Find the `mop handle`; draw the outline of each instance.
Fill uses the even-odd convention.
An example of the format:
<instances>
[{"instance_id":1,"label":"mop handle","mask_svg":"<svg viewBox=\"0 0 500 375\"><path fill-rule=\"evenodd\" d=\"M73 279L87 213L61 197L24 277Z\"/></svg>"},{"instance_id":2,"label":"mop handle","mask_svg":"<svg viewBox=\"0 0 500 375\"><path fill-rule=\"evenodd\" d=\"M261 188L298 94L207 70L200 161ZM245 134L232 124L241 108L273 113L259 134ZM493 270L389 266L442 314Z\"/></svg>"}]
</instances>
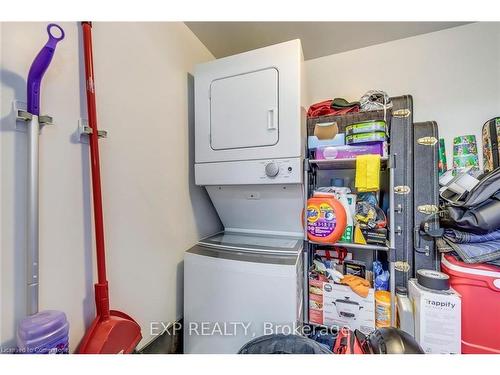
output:
<instances>
[{"instance_id":1,"label":"mop handle","mask_svg":"<svg viewBox=\"0 0 500 375\"><path fill-rule=\"evenodd\" d=\"M38 116L34 115L28 124L27 131L28 155L27 213L27 307L27 315L33 315L38 312L39 304L39 166L38 162L39 156L39 132L40 128Z\"/></svg>"},{"instance_id":2,"label":"mop handle","mask_svg":"<svg viewBox=\"0 0 500 375\"><path fill-rule=\"evenodd\" d=\"M91 173L93 193L94 222L95 228L98 280L98 284L106 284L105 250L104 233L103 214L101 188L100 167L98 141L98 132L95 93L93 64L92 41L92 26L90 22L82 22L83 38L84 43L83 48L85 61L86 89L88 118L88 122L92 132L89 136L91 167Z\"/></svg>"},{"instance_id":3,"label":"mop handle","mask_svg":"<svg viewBox=\"0 0 500 375\"><path fill-rule=\"evenodd\" d=\"M28 163L27 168L27 287L27 314L32 315L38 313L39 299L39 136L40 126L39 122L41 81L53 57L57 43L64 38L64 32L62 28L55 24L48 24L47 29L49 40L39 52L33 61L29 71L27 83L27 111L33 115L28 125L27 132ZM58 38L51 33L53 28L57 28L61 34Z\"/></svg>"},{"instance_id":4,"label":"mop handle","mask_svg":"<svg viewBox=\"0 0 500 375\"><path fill-rule=\"evenodd\" d=\"M41 81L53 57L57 43L63 39L64 39L65 34L62 28L56 24L49 24L47 27L49 38L46 44L40 51L34 60L31 66L28 74L27 95L27 108L28 112L34 115L39 115L40 107L40 89ZM55 36L52 32L54 28L59 30L61 34L59 37Z\"/></svg>"}]
</instances>

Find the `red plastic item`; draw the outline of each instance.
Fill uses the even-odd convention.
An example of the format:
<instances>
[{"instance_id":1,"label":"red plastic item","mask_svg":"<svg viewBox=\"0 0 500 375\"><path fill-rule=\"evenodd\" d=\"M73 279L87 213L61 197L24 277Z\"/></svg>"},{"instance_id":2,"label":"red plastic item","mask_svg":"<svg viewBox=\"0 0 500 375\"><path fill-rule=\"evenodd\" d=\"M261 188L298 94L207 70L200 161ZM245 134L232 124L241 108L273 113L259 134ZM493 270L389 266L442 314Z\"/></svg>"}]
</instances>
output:
<instances>
[{"instance_id":1,"label":"red plastic item","mask_svg":"<svg viewBox=\"0 0 500 375\"><path fill-rule=\"evenodd\" d=\"M92 26L90 22L82 22L85 64L88 120L92 132L89 136L93 196L94 220L95 228L98 280L95 286L96 317L77 349L77 353L88 354L98 354L131 353L142 337L139 324L126 314L109 308L109 297L108 284L106 276L104 231L99 158L97 117L95 95L92 48Z\"/></svg>"},{"instance_id":2,"label":"red plastic item","mask_svg":"<svg viewBox=\"0 0 500 375\"><path fill-rule=\"evenodd\" d=\"M364 354L360 344L358 341L354 332L343 326L339 331L336 340L334 344L333 351L334 354Z\"/></svg>"},{"instance_id":3,"label":"red plastic item","mask_svg":"<svg viewBox=\"0 0 500 375\"><path fill-rule=\"evenodd\" d=\"M462 353L473 354L500 354L500 321L499 317L500 305L500 267L486 264L468 264L460 261L451 255L443 255L441 263L441 270L450 276L450 286L461 295L462 303Z\"/></svg>"},{"instance_id":4,"label":"red plastic item","mask_svg":"<svg viewBox=\"0 0 500 375\"><path fill-rule=\"evenodd\" d=\"M320 102L316 103L310 106L307 113L307 117L310 118L322 116L344 115L348 113L359 112L359 106L346 107L341 109L337 109L331 107L333 100L327 100Z\"/></svg>"}]
</instances>

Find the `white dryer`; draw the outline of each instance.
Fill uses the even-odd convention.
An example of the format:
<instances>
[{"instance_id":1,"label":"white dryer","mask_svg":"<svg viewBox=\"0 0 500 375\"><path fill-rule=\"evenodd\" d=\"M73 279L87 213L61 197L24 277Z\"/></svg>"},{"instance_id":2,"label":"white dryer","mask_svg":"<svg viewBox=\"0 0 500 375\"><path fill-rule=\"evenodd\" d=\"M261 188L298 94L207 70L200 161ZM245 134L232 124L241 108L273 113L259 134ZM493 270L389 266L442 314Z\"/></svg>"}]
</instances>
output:
<instances>
[{"instance_id":1,"label":"white dryer","mask_svg":"<svg viewBox=\"0 0 500 375\"><path fill-rule=\"evenodd\" d=\"M301 112L304 101L304 85L302 81L303 59L300 39L263 48L197 65L195 69L195 155L197 184L204 185L206 181L199 181L200 176L206 176L200 172L207 167L205 163L283 158L300 158L304 151L303 122L305 118Z\"/></svg>"}]
</instances>

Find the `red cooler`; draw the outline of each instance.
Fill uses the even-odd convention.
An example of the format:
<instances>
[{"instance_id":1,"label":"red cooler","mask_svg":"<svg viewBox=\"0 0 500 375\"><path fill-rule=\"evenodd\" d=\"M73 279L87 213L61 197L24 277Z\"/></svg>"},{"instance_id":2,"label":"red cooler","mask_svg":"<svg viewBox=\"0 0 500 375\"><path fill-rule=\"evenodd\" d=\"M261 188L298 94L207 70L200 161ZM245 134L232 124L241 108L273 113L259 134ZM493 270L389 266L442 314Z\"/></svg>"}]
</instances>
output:
<instances>
[{"instance_id":1,"label":"red cooler","mask_svg":"<svg viewBox=\"0 0 500 375\"><path fill-rule=\"evenodd\" d=\"M441 265L442 271L450 276L450 286L461 295L462 301L462 353L481 354L500 354L500 320L499 316L500 306L500 267L484 264L468 264L460 261L451 255L443 255Z\"/></svg>"}]
</instances>

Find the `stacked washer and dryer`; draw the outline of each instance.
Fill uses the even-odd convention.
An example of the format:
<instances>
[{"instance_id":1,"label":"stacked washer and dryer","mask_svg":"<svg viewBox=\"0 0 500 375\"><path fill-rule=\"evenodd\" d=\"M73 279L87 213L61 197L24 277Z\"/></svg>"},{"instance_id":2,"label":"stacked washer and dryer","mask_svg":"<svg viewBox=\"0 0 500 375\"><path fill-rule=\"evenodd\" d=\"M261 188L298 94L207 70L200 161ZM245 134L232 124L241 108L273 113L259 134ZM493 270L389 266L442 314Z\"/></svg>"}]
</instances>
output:
<instances>
[{"instance_id":1,"label":"stacked washer and dryer","mask_svg":"<svg viewBox=\"0 0 500 375\"><path fill-rule=\"evenodd\" d=\"M205 187L224 226L224 231L202 240L184 255L184 353L235 353L248 341L271 331L285 331L302 324L304 307L303 230L301 214L304 206L304 179L303 164L305 148L303 57L300 39L279 44L197 65L195 72L195 183Z\"/></svg>"}]
</instances>

